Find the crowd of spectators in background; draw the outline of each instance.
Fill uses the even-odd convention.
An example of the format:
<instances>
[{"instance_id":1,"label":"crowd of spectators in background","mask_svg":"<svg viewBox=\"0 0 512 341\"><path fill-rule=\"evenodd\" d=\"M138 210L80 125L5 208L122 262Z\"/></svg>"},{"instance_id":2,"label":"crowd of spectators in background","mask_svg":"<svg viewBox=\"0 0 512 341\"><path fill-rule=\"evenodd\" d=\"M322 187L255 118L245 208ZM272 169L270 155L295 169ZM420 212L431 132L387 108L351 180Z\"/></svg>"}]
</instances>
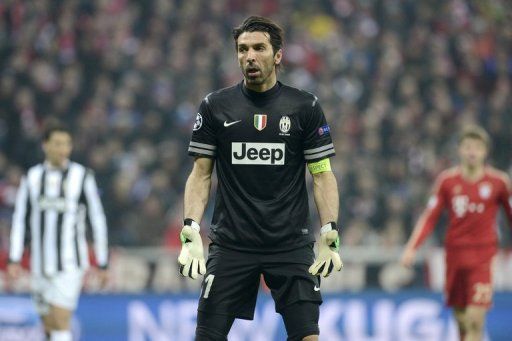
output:
<instances>
[{"instance_id":1,"label":"crowd of spectators in background","mask_svg":"<svg viewBox=\"0 0 512 341\"><path fill-rule=\"evenodd\" d=\"M41 0L36 1L8 0L0 2L0 244L6 249L15 192L22 172L41 160L40 143L42 130L49 119L58 119L70 126L74 137L74 158L95 170L109 222L110 244L125 246L177 246L182 217L182 193L192 162L186 152L198 105L203 97L213 90L235 84L243 79L237 64L231 29L251 14L270 16L285 28L284 70L279 77L285 83L313 92L319 97L331 128L337 152L333 165L339 180L344 245L403 245L417 215L423 208L434 178L440 171L455 162L456 134L462 125L473 122L481 124L490 132L493 141L490 162L501 169L512 172L512 29L511 6L507 0L481 1L451 0L416 1L412 0L280 0L245 1L241 0L161 0L145 1L115 0ZM207 231L208 219L202 222Z\"/></svg>"}]
</instances>

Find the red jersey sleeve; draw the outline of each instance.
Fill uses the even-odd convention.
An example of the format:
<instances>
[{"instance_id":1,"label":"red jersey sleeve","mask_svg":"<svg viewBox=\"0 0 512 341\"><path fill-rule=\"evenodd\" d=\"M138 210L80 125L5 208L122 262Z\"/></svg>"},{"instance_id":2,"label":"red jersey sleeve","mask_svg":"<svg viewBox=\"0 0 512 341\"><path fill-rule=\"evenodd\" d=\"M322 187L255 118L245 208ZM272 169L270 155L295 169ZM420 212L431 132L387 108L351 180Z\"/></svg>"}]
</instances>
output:
<instances>
[{"instance_id":1,"label":"red jersey sleeve","mask_svg":"<svg viewBox=\"0 0 512 341\"><path fill-rule=\"evenodd\" d=\"M503 182L504 184L503 189L500 193L499 200L504 209L506 215L508 219L510 228L512 229L512 187L510 179L507 175L503 177Z\"/></svg>"},{"instance_id":2,"label":"red jersey sleeve","mask_svg":"<svg viewBox=\"0 0 512 341\"><path fill-rule=\"evenodd\" d=\"M446 203L445 194L445 178L442 173L436 180L432 193L428 201L426 208L420 217L414 229L413 235L411 237L411 242L414 249L418 248L432 232Z\"/></svg>"}]
</instances>

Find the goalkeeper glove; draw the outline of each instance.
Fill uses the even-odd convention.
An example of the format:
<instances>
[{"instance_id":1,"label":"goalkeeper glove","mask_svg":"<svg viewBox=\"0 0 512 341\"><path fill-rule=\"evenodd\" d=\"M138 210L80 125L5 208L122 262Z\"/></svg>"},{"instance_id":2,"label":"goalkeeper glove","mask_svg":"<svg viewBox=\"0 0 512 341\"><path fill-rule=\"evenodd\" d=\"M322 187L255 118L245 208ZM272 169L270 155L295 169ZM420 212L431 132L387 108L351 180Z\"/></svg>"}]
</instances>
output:
<instances>
[{"instance_id":1,"label":"goalkeeper glove","mask_svg":"<svg viewBox=\"0 0 512 341\"><path fill-rule=\"evenodd\" d=\"M339 253L339 244L340 242L338 232L336 228L336 223L330 222L322 227L318 249L318 256L314 263L310 266L309 271L312 275L321 275L324 277L328 277L333 269L340 271L343 266Z\"/></svg>"},{"instance_id":2,"label":"goalkeeper glove","mask_svg":"<svg viewBox=\"0 0 512 341\"><path fill-rule=\"evenodd\" d=\"M203 246L201 237L199 233L200 227L196 222L189 218L184 220L184 226L180 234L180 239L182 243L181 251L178 258L178 262L180 265L180 273L184 276L194 279L198 278L198 274L204 275L206 271Z\"/></svg>"}]
</instances>

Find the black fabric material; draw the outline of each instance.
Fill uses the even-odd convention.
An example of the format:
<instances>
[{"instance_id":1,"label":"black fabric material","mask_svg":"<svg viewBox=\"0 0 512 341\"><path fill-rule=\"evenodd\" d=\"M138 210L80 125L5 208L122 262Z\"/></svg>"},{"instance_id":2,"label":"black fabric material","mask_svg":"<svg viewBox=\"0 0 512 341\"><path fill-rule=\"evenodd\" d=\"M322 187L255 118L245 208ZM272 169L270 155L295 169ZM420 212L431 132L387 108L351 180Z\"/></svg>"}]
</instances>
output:
<instances>
[{"instance_id":1,"label":"black fabric material","mask_svg":"<svg viewBox=\"0 0 512 341\"><path fill-rule=\"evenodd\" d=\"M322 302L319 277L309 274L308 269L314 260L313 244L289 251L269 254L242 252L230 249L214 244L210 244L207 265L207 271L204 278L198 310L203 312L223 314L244 319L253 319L257 296L262 276L274 299L277 312L281 312L288 306L298 302L313 302L318 305ZM208 290L208 277L211 282Z\"/></svg>"},{"instance_id":2,"label":"black fabric material","mask_svg":"<svg viewBox=\"0 0 512 341\"><path fill-rule=\"evenodd\" d=\"M218 183L214 211L209 236L212 241L223 246L242 251L263 253L287 251L301 247L314 241L314 229L310 221L307 189L305 179L306 163L316 161L333 156L335 152L330 133L322 108L313 94L279 83L271 89L260 93L249 90L241 83L235 86L214 92L207 96L200 105L188 153L195 157L214 157Z\"/></svg>"},{"instance_id":3,"label":"black fabric material","mask_svg":"<svg viewBox=\"0 0 512 341\"><path fill-rule=\"evenodd\" d=\"M319 335L319 328L318 324L319 318L319 304L314 302L297 302L288 306L281 312L287 333L289 341L301 341L304 337L312 335Z\"/></svg>"},{"instance_id":4,"label":"black fabric material","mask_svg":"<svg viewBox=\"0 0 512 341\"><path fill-rule=\"evenodd\" d=\"M232 325L234 321L234 317L231 317L227 315L215 314L202 312L198 312L197 321L196 334L195 341L223 341L227 340L227 336Z\"/></svg>"}]
</instances>

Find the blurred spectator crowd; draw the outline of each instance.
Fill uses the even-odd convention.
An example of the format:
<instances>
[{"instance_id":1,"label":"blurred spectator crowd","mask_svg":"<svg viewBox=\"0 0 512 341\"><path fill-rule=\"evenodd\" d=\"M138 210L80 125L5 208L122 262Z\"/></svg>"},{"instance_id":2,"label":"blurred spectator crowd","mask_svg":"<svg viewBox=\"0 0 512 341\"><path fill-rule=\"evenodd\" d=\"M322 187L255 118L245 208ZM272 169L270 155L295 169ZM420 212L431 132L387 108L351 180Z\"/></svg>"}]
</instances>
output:
<instances>
[{"instance_id":1,"label":"blurred spectator crowd","mask_svg":"<svg viewBox=\"0 0 512 341\"><path fill-rule=\"evenodd\" d=\"M490 132L493 142L490 163L504 170L512 172L512 10L509 0L478 1L450 0L415 1L411 0L268 0L254 1L232 0L201 1L197 0L80 0L0 1L0 244L6 249L15 192L21 175L30 166L41 160L40 140L43 127L51 119L61 120L71 127L74 137L74 159L94 168L108 218L111 244L123 246L177 246L182 214L182 193L192 162L186 152L197 108L202 98L211 91L239 82L242 77L237 65L231 29L252 13L269 16L278 21L286 31L284 70L280 75L282 82L313 92L319 97L332 130L338 155L333 159L341 194L340 222L344 227L344 243L350 245L376 245L391 247L403 244L424 204L435 176L456 161L456 133L466 123L480 123Z\"/></svg>"}]
</instances>

